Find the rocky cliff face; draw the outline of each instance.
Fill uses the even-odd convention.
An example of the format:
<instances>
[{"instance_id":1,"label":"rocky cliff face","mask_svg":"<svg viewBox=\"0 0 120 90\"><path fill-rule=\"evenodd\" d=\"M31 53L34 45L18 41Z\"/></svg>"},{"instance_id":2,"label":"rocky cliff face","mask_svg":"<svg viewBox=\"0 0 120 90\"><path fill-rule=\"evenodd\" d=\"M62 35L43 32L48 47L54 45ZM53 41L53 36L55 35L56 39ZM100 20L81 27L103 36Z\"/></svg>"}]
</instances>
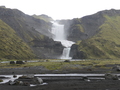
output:
<instances>
[{"instance_id":1,"label":"rocky cliff face","mask_svg":"<svg viewBox=\"0 0 120 90\"><path fill-rule=\"evenodd\" d=\"M0 7L0 19L12 28L16 33L16 35L17 35L32 49L34 53L37 58L55 58L52 56L57 56L61 55L63 47L60 42L55 42L51 39L52 35L49 31L49 29L51 29L52 24L49 22L47 22L41 19L37 19L31 16L27 15L20 11L16 9L12 9ZM57 46L59 47L56 47Z\"/></svg>"}]
</instances>

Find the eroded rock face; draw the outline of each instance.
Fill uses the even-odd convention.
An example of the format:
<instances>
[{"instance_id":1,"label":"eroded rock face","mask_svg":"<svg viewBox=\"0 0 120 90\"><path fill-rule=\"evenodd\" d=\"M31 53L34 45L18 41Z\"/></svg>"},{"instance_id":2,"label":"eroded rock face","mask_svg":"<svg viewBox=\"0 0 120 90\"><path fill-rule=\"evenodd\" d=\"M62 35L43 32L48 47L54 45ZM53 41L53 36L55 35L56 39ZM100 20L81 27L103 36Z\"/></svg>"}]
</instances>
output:
<instances>
[{"instance_id":1,"label":"eroded rock face","mask_svg":"<svg viewBox=\"0 0 120 90\"><path fill-rule=\"evenodd\" d=\"M78 53L78 45L74 44L71 46L70 55L70 57L73 57L76 53L77 51Z\"/></svg>"},{"instance_id":2,"label":"eroded rock face","mask_svg":"<svg viewBox=\"0 0 120 90\"><path fill-rule=\"evenodd\" d=\"M85 59L87 55L82 51L80 51L78 50L78 46L79 45L73 44L71 48L70 55L73 59Z\"/></svg>"},{"instance_id":3,"label":"eroded rock face","mask_svg":"<svg viewBox=\"0 0 120 90\"><path fill-rule=\"evenodd\" d=\"M45 58L57 58L61 55L64 48L61 43L62 42L52 41L54 40L47 37L45 37L44 40L34 40L30 43L33 43L33 47L35 50L34 54L35 52L38 57L36 58L42 58L40 57Z\"/></svg>"}]
</instances>

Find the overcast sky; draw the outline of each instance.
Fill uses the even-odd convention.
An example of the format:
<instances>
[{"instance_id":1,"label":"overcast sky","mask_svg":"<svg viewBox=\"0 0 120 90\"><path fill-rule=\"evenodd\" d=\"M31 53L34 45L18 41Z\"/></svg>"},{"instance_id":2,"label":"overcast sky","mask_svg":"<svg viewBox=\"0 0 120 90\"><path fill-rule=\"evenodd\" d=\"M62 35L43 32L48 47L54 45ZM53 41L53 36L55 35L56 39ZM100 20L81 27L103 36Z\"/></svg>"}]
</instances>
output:
<instances>
[{"instance_id":1,"label":"overcast sky","mask_svg":"<svg viewBox=\"0 0 120 90\"><path fill-rule=\"evenodd\" d=\"M0 0L0 6L3 5L7 7L8 8L14 8L18 9L22 11L26 14L32 15L34 14L38 15L45 14L51 17L56 20L57 19L65 19L80 18L87 15L90 15L102 10L116 9L120 9L120 0Z\"/></svg>"}]
</instances>

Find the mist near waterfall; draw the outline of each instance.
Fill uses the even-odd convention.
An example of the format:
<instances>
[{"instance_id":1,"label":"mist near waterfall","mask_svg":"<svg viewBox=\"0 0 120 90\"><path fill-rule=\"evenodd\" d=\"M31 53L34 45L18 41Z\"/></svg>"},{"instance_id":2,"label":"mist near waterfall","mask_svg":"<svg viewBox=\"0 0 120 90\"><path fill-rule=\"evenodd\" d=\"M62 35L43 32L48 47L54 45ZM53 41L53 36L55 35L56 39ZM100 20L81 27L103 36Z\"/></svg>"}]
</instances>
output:
<instances>
[{"instance_id":1,"label":"mist near waterfall","mask_svg":"<svg viewBox=\"0 0 120 90\"><path fill-rule=\"evenodd\" d=\"M64 25L59 24L56 22L52 22L53 24L51 32L54 36L53 35L53 40L56 41L62 42L60 43L65 47L61 56L60 59L70 59L73 57L69 57L70 51L72 44L74 44L74 42L70 41L67 40L67 35L64 29Z\"/></svg>"},{"instance_id":2,"label":"mist near waterfall","mask_svg":"<svg viewBox=\"0 0 120 90\"><path fill-rule=\"evenodd\" d=\"M58 24L57 22L53 22L52 32L54 35L53 39L56 40L66 40L66 37L64 29L64 25Z\"/></svg>"}]
</instances>

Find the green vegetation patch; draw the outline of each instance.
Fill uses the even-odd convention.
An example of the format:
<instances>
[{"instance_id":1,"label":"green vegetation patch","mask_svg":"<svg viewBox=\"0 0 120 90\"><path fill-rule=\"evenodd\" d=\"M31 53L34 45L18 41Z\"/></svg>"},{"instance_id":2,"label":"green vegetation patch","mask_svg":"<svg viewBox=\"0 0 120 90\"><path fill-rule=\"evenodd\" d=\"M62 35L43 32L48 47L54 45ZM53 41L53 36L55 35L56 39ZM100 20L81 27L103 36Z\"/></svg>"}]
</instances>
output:
<instances>
[{"instance_id":1,"label":"green vegetation patch","mask_svg":"<svg viewBox=\"0 0 120 90\"><path fill-rule=\"evenodd\" d=\"M22 41L23 40L18 37L13 29L1 20L0 21L0 58L13 59L23 59L34 58L34 55L32 51L28 45Z\"/></svg>"},{"instance_id":2,"label":"green vegetation patch","mask_svg":"<svg viewBox=\"0 0 120 90\"><path fill-rule=\"evenodd\" d=\"M95 36L91 37L90 39L84 40L79 44L79 48L78 48L79 50L84 52L85 54L86 52L86 58L92 58L90 59L100 58L98 59L105 58L103 59L109 58L107 59L112 58L110 59L120 58L120 16L115 16L109 17L111 16L104 15L104 16L106 20L104 23L105 24L103 24L99 27L98 32Z\"/></svg>"},{"instance_id":3,"label":"green vegetation patch","mask_svg":"<svg viewBox=\"0 0 120 90\"><path fill-rule=\"evenodd\" d=\"M0 64L0 68L14 68L25 67L29 67L42 66L47 69L50 70L62 70L60 71L65 70L79 70L87 67L88 68L95 68L99 66L101 68L110 68L112 67L107 67L105 66L110 64L111 65L120 64L120 60L118 59L114 60L116 59L110 59L96 60L89 60L85 59L87 60L78 61L64 62L60 61L62 62L53 62L53 60L46 61L45 59L45 61L43 60L40 62L27 62L24 64L16 64L2 63Z\"/></svg>"}]
</instances>

